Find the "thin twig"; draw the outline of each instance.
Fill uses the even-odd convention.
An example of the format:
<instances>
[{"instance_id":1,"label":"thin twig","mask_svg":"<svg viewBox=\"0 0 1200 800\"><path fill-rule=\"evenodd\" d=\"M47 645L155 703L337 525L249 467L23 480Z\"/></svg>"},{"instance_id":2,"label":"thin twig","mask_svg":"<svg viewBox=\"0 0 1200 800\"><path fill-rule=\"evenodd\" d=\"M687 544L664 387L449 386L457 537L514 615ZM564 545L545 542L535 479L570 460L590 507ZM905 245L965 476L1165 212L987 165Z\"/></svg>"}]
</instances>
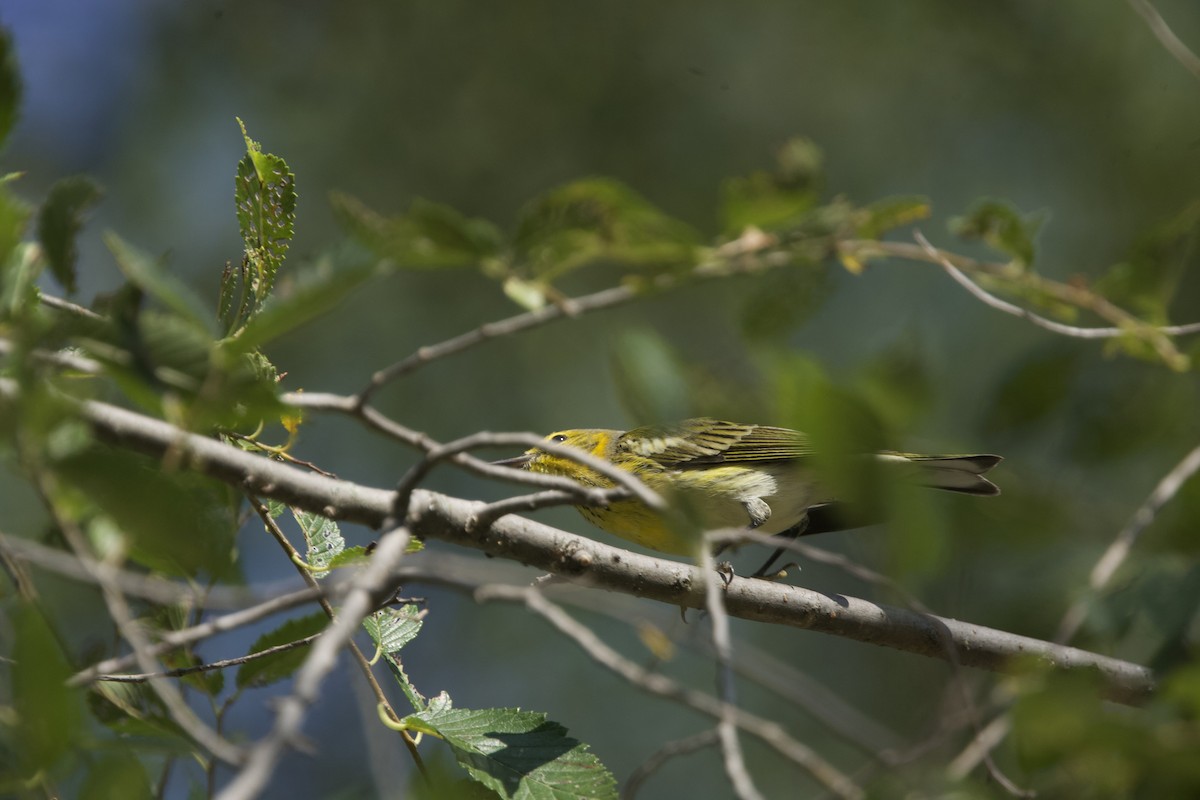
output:
<instances>
[{"instance_id":1,"label":"thin twig","mask_svg":"<svg viewBox=\"0 0 1200 800\"><path fill-rule=\"evenodd\" d=\"M737 732L736 717L738 709L733 664L733 652L729 627L729 618L724 606L722 591L723 584L719 578L711 548L707 541L701 549L699 561L701 572L705 577L705 605L711 621L712 640L716 656L718 696L722 702L717 728L724 769L739 800L764 800L753 783L746 765Z\"/></svg>"},{"instance_id":2,"label":"thin twig","mask_svg":"<svg viewBox=\"0 0 1200 800\"><path fill-rule=\"evenodd\" d=\"M625 285L604 290L557 305L551 305L494 322L487 323L467 332L436 344L421 347L408 357L374 373L369 383L356 396L360 404L366 404L375 391L387 384L435 360L458 353L491 339L509 335L540 326L557 319L621 305L637 297L639 292L631 286Z\"/></svg>"},{"instance_id":3,"label":"thin twig","mask_svg":"<svg viewBox=\"0 0 1200 800\"><path fill-rule=\"evenodd\" d=\"M1093 597L1107 586L1112 577L1128 556L1136 542L1166 504L1171 501L1186 482L1200 470L1200 446L1196 446L1163 477L1095 564L1089 578L1089 597ZM1088 597L1074 603L1064 617L1055 638L1055 642L1066 643L1074 637L1086 616L1088 605Z\"/></svg>"},{"instance_id":4,"label":"thin twig","mask_svg":"<svg viewBox=\"0 0 1200 800\"><path fill-rule=\"evenodd\" d=\"M1128 556L1137 540L1165 505L1173 499L1184 484L1200 470L1200 446L1196 446L1163 477L1095 564L1090 575L1087 596L1076 600L1063 616L1054 639L1057 644L1064 644L1072 640L1085 620L1091 600L1106 587L1114 574ZM952 775L968 770L981 760L989 759L991 753L1006 737L1011 730L1011 720L1006 713L999 716L975 736L951 764Z\"/></svg>"},{"instance_id":5,"label":"thin twig","mask_svg":"<svg viewBox=\"0 0 1200 800\"><path fill-rule=\"evenodd\" d=\"M783 267L795 261L797 256L787 250L772 250L779 244L777 238L749 228L742 236L711 251L709 256L692 265L690 271L675 273L663 273L642 281L609 288L582 297L564 298L557 303L497 321L486 323L470 331L432 345L423 346L404 359L374 373L369 383L355 395L356 404L365 406L377 389L435 360L459 353L490 340L519 333L560 319L576 317L586 313L613 308L654 292L665 291L687 282L725 278Z\"/></svg>"},{"instance_id":6,"label":"thin twig","mask_svg":"<svg viewBox=\"0 0 1200 800\"><path fill-rule=\"evenodd\" d=\"M535 447L552 455L570 460L598 473L609 480L649 507L661 510L665 508L665 502L633 474L615 466L610 462L576 447L554 443L533 434L480 432L433 448L401 478L396 487L392 515L396 518L385 520L384 525L399 524L406 511L412 492L421 480L438 462L456 457L468 450L484 447L513 446ZM567 479L564 489L586 492L578 483ZM608 498L601 498L599 502L606 502Z\"/></svg>"},{"instance_id":7,"label":"thin twig","mask_svg":"<svg viewBox=\"0 0 1200 800\"><path fill-rule=\"evenodd\" d=\"M603 495L563 476L544 474L502 466L478 459L462 450L466 448L509 447L537 448L578 462L612 480L651 507L662 508L662 500L627 472L614 467L608 462L574 448L549 442L541 435L530 433L499 433L481 432L451 443L442 444L423 434L399 424L369 405L357 407L355 398L328 393L295 392L283 396L283 402L302 408L339 412L359 418L370 427L399 441L422 450L427 455L402 482L414 485L436 462L447 461L483 477L547 489L555 489L577 495L581 505L603 504L620 498L607 489Z\"/></svg>"},{"instance_id":8,"label":"thin twig","mask_svg":"<svg viewBox=\"0 0 1200 800\"><path fill-rule=\"evenodd\" d=\"M191 627L165 633L147 652L156 657L179 647L206 639L218 634L239 628L264 618L312 601L328 594L331 587L318 586L267 599L257 605L214 618ZM100 675L127 669L137 661L135 653L107 659L77 673L67 681L70 686L86 685L98 679Z\"/></svg>"},{"instance_id":9,"label":"thin twig","mask_svg":"<svg viewBox=\"0 0 1200 800\"><path fill-rule=\"evenodd\" d=\"M521 603L576 643L595 661L644 691L674 701L721 721L729 705L711 695L685 688L666 676L651 672L627 659L603 641L592 631L575 620L560 607L549 601L537 588L494 585L481 587L474 595L481 602L496 600ZM759 739L804 769L821 784L843 798L863 798L862 789L804 744L792 738L776 723L735 707L733 711L736 726Z\"/></svg>"},{"instance_id":10,"label":"thin twig","mask_svg":"<svg viewBox=\"0 0 1200 800\"><path fill-rule=\"evenodd\" d=\"M1035 289L1058 301L1089 311L1112 323L1116 327L1083 329L1100 333L1088 333L1087 338L1114 338L1135 329L1164 336L1176 336L1200 333L1200 322L1166 326L1149 325L1086 287L1050 280L1032 273L1026 273L1021 279ZM842 248L851 252L860 250L904 259L932 263L942 266L947 262L961 271L1003 277L1011 273L1011 269L1005 264L980 261L964 256L935 248L931 252L923 245L905 242L848 240L841 243Z\"/></svg>"},{"instance_id":11,"label":"thin twig","mask_svg":"<svg viewBox=\"0 0 1200 800\"><path fill-rule=\"evenodd\" d=\"M978 734L982 732L979 713L963 671L958 644L948 627L941 623L928 607L893 580L852 560L841 554L833 553L798 541L779 538L741 529L722 531L712 531L707 534L709 541L714 544L750 541L791 551L811 560L838 568L865 582L885 588L897 594L906 607L930 620L933 631L943 649L945 659L951 668L951 685L959 694L959 698L968 720ZM1012 795L1018 797L1031 797L1034 793L1020 787L1006 775L987 752L983 759L986 768L993 779Z\"/></svg>"},{"instance_id":12,"label":"thin twig","mask_svg":"<svg viewBox=\"0 0 1200 800\"><path fill-rule=\"evenodd\" d=\"M1128 0L1129 4L1143 19L1152 32L1167 51L1175 59L1198 80L1200 80L1200 60L1174 33L1151 3L1146 0Z\"/></svg>"},{"instance_id":13,"label":"thin twig","mask_svg":"<svg viewBox=\"0 0 1200 800\"><path fill-rule=\"evenodd\" d=\"M412 535L405 527L384 533L380 539L371 559L356 577L354 586L348 594L336 618L314 644L307 658L294 677L292 692L278 703L276 719L271 731L252 747L243 765L233 779L217 796L218 800L250 800L257 797L270 778L284 750L297 739L307 710L316 700L322 682L336 664L338 654L358 630L362 621L377 605L376 595L392 581L392 573L403 557Z\"/></svg>"},{"instance_id":14,"label":"thin twig","mask_svg":"<svg viewBox=\"0 0 1200 800\"><path fill-rule=\"evenodd\" d=\"M240 608L255 600L254 594L242 587L217 586L205 589L155 576L123 569L93 559L88 556L69 553L20 537L0 533L0 552L17 561L32 564L57 574L91 583L97 583L99 575L114 583L124 594L142 598L162 605L203 602L208 608Z\"/></svg>"},{"instance_id":15,"label":"thin twig","mask_svg":"<svg viewBox=\"0 0 1200 800\"><path fill-rule=\"evenodd\" d=\"M38 296L41 303L49 307L91 320L98 321L102 321L104 318L92 310L55 296L42 293Z\"/></svg>"},{"instance_id":16,"label":"thin twig","mask_svg":"<svg viewBox=\"0 0 1200 800\"><path fill-rule=\"evenodd\" d=\"M261 658L301 647L311 643L321 634L313 634L307 637L271 647L248 655L152 673L116 673L100 674L95 677L95 681L135 683L143 683L154 677L179 677L202 672L214 671L244 664Z\"/></svg>"},{"instance_id":17,"label":"thin twig","mask_svg":"<svg viewBox=\"0 0 1200 800\"><path fill-rule=\"evenodd\" d=\"M258 498L251 496L252 506L268 533L275 539L311 590L320 587L312 573L301 566L302 561L298 552L292 545L274 518L270 515L269 510ZM358 665L360 671L376 699L377 706L383 709L391 719L398 720L399 718L375 676L371 663L352 638L346 645ZM411 735L406 731L401 731L401 737L420 771L424 773L423 760L417 751ZM327 598L321 597L319 602L323 610L332 623L336 618L335 610Z\"/></svg>"},{"instance_id":18,"label":"thin twig","mask_svg":"<svg viewBox=\"0 0 1200 800\"><path fill-rule=\"evenodd\" d=\"M936 260L953 279L979 300L990 307L1011 315L1024 319L1037 326L1052 332L1072 337L1089 339L1112 338L1129 334L1130 330L1118 327L1083 327L1063 324L1041 316L1030 310L1016 305L995 296L974 282L930 244L923 234L918 231L913 236L931 258Z\"/></svg>"},{"instance_id":19,"label":"thin twig","mask_svg":"<svg viewBox=\"0 0 1200 800\"><path fill-rule=\"evenodd\" d=\"M234 765L242 763L244 755L242 749L228 741L202 721L191 708L177 687L166 678L150 677L147 682L162 702L165 710L172 720L187 735L216 758L228 764ZM105 572L97 570L92 577L100 589L111 618L124 639L129 643L143 672L158 673L159 665L150 652L153 645L138 623L117 583ZM49 475L35 467L32 471L34 485L54 523L74 552L82 558L81 563L96 564L88 555L87 538L71 519L61 513L55 501L56 492Z\"/></svg>"},{"instance_id":20,"label":"thin twig","mask_svg":"<svg viewBox=\"0 0 1200 800\"><path fill-rule=\"evenodd\" d=\"M631 773L621 791L621 800L633 800L642 785L648 779L671 759L719 744L718 734L715 729L708 729L692 736L667 743L653 753Z\"/></svg>"}]
</instances>

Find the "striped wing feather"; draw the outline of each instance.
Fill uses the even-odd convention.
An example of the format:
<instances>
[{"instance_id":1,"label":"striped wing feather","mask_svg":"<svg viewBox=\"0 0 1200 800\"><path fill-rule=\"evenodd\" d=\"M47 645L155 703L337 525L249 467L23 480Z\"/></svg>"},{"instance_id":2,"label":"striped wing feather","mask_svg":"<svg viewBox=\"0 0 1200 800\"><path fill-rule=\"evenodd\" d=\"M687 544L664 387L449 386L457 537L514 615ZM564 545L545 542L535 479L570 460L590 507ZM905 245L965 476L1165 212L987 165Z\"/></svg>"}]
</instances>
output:
<instances>
[{"instance_id":1,"label":"striped wing feather","mask_svg":"<svg viewBox=\"0 0 1200 800\"><path fill-rule=\"evenodd\" d=\"M617 443L618 449L651 459L665 467L674 469L725 463L773 462L797 459L812 454L811 446L804 434L786 428L740 424L708 418L695 418L670 426L648 426L631 430L621 436Z\"/></svg>"}]
</instances>

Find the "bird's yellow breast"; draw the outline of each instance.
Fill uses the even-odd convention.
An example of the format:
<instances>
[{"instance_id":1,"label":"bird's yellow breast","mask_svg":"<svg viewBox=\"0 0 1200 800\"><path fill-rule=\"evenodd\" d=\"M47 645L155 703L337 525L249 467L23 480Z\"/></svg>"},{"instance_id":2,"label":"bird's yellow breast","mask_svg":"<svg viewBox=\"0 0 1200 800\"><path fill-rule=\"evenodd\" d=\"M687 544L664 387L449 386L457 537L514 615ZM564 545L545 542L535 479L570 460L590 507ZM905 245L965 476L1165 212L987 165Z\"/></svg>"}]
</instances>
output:
<instances>
[{"instance_id":1,"label":"bird's yellow breast","mask_svg":"<svg viewBox=\"0 0 1200 800\"><path fill-rule=\"evenodd\" d=\"M751 522L745 504L758 498L770 508L770 517L756 529L764 534L776 534L793 527L802 519L807 508L817 501L808 472L795 464L773 464L752 467L732 465L707 467L703 469L668 470L639 475L649 488L660 494L677 513L662 515L634 500L620 501L603 508L579 507L580 513L599 528L622 538L662 552L694 556L706 530L745 527Z\"/></svg>"}]
</instances>

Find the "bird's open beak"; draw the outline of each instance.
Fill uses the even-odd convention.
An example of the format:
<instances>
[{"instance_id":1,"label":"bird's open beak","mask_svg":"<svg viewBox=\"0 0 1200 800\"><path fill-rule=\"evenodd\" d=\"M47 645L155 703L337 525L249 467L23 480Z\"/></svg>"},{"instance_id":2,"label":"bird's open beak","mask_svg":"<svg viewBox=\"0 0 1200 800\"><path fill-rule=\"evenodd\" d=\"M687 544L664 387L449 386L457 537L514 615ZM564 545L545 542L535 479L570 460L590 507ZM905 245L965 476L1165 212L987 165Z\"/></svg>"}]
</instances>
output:
<instances>
[{"instance_id":1,"label":"bird's open beak","mask_svg":"<svg viewBox=\"0 0 1200 800\"><path fill-rule=\"evenodd\" d=\"M490 462L494 465L509 467L519 469L527 468L533 457L529 454L523 454L519 456Z\"/></svg>"}]
</instances>

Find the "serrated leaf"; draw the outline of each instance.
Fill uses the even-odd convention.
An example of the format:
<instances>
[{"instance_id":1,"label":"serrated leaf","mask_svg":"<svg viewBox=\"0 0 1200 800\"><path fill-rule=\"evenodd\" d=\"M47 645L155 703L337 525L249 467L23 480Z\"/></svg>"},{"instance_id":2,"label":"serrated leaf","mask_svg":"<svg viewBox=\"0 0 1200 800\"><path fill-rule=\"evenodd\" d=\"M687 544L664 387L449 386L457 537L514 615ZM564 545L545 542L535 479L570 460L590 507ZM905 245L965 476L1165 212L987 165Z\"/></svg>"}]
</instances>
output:
<instances>
[{"instance_id":1,"label":"serrated leaf","mask_svg":"<svg viewBox=\"0 0 1200 800\"><path fill-rule=\"evenodd\" d=\"M1015 263L1026 268L1032 265L1035 257L1035 239L1046 218L1044 213L1023 215L1009 202L985 199L976 202L966 215L951 219L949 226L954 235L967 239L979 239L989 246L1012 257Z\"/></svg>"},{"instance_id":2,"label":"serrated leaf","mask_svg":"<svg viewBox=\"0 0 1200 800\"><path fill-rule=\"evenodd\" d=\"M11 36L6 28L0 28L0 149L4 145L18 117L22 91L15 49Z\"/></svg>"},{"instance_id":3,"label":"serrated leaf","mask_svg":"<svg viewBox=\"0 0 1200 800\"><path fill-rule=\"evenodd\" d=\"M309 652L309 645L303 645L259 658L242 664L238 669L236 683L238 689L264 686L290 677L303 663ZM274 630L259 637L246 654L250 655L307 638L323 631L329 623L329 618L320 611L306 616L289 620Z\"/></svg>"},{"instance_id":4,"label":"serrated leaf","mask_svg":"<svg viewBox=\"0 0 1200 800\"><path fill-rule=\"evenodd\" d=\"M767 231L790 227L816 206L819 199L822 183L822 153L814 143L805 139L794 139L786 144L778 154L775 171L757 171L748 176L728 179L722 187L721 212L722 231L727 235L737 235L750 226Z\"/></svg>"},{"instance_id":5,"label":"serrated leaf","mask_svg":"<svg viewBox=\"0 0 1200 800\"><path fill-rule=\"evenodd\" d=\"M238 119L248 152L238 163L235 179L235 200L238 222L251 269L250 288L258 305L270 295L279 268L283 262L294 233L297 198L295 178L282 158L263 152L260 145L249 137L242 119Z\"/></svg>"},{"instance_id":6,"label":"serrated leaf","mask_svg":"<svg viewBox=\"0 0 1200 800\"><path fill-rule=\"evenodd\" d=\"M38 237L50 266L51 272L68 293L74 293L77 289L75 266L77 256L76 237L82 225L84 215L100 199L102 192L98 185L87 177L76 176L61 180L52 186L40 211L37 225Z\"/></svg>"},{"instance_id":7,"label":"serrated leaf","mask_svg":"<svg viewBox=\"0 0 1200 800\"><path fill-rule=\"evenodd\" d=\"M592 261L602 259L637 269L660 269L688 264L695 258L699 237L690 226L667 215L624 184L610 179L592 178L574 182L552 190L528 205L521 212L513 244L518 265L530 279L547 283Z\"/></svg>"},{"instance_id":8,"label":"serrated leaf","mask_svg":"<svg viewBox=\"0 0 1200 800\"><path fill-rule=\"evenodd\" d=\"M244 256L235 267L232 262L227 262L222 272L218 304L218 317L226 334L232 334L242 326L249 315L253 304L250 292L250 265L248 256Z\"/></svg>"},{"instance_id":9,"label":"serrated leaf","mask_svg":"<svg viewBox=\"0 0 1200 800\"><path fill-rule=\"evenodd\" d=\"M426 699L412 683L405 671L399 653L389 653L385 652L383 656L384 661L415 712L421 712L427 710L429 703ZM443 692L438 698L445 697L445 702L449 703L449 696Z\"/></svg>"},{"instance_id":10,"label":"serrated leaf","mask_svg":"<svg viewBox=\"0 0 1200 800\"><path fill-rule=\"evenodd\" d=\"M565 727L547 720L544 714L510 709L467 710L463 709L436 709L431 705L430 710L404 718L404 722L412 728L440 736L452 749L456 758L473 778L508 800L552 800L617 798L616 783L612 774L582 743L568 736Z\"/></svg>"},{"instance_id":11,"label":"serrated leaf","mask_svg":"<svg viewBox=\"0 0 1200 800\"><path fill-rule=\"evenodd\" d=\"M348 294L361 285L375 273L374 267L365 265L336 268L326 264L297 282L296 286L284 296L275 295L230 339L228 345L242 351L253 350L282 335L298 328L310 320L331 310L341 303Z\"/></svg>"},{"instance_id":12,"label":"serrated leaf","mask_svg":"<svg viewBox=\"0 0 1200 800\"><path fill-rule=\"evenodd\" d=\"M498 229L486 220L466 217L451 207L418 198L414 200L406 213L390 217L381 215L350 195L335 192L330 195L330 202L336 217L350 234L380 258L388 259L400 268L433 269L447 267L474 266L497 255L502 247L502 238Z\"/></svg>"},{"instance_id":13,"label":"serrated leaf","mask_svg":"<svg viewBox=\"0 0 1200 800\"><path fill-rule=\"evenodd\" d=\"M169 309L199 329L211 332L211 312L188 287L164 269L160 263L127 243L113 232L105 232L104 239L118 266L129 281L144 292L160 301Z\"/></svg>"},{"instance_id":14,"label":"serrated leaf","mask_svg":"<svg viewBox=\"0 0 1200 800\"><path fill-rule=\"evenodd\" d=\"M345 541L336 522L320 515L293 508L292 513L301 529L307 545L306 561L313 567L323 571L329 567L333 559L345 549ZM316 577L321 577L325 572L315 572Z\"/></svg>"},{"instance_id":15,"label":"serrated leaf","mask_svg":"<svg viewBox=\"0 0 1200 800\"><path fill-rule=\"evenodd\" d=\"M372 640L383 653L394 654L411 641L416 638L423 624L420 611L416 605L407 604L399 608L384 608L365 618L363 624Z\"/></svg>"}]
</instances>

